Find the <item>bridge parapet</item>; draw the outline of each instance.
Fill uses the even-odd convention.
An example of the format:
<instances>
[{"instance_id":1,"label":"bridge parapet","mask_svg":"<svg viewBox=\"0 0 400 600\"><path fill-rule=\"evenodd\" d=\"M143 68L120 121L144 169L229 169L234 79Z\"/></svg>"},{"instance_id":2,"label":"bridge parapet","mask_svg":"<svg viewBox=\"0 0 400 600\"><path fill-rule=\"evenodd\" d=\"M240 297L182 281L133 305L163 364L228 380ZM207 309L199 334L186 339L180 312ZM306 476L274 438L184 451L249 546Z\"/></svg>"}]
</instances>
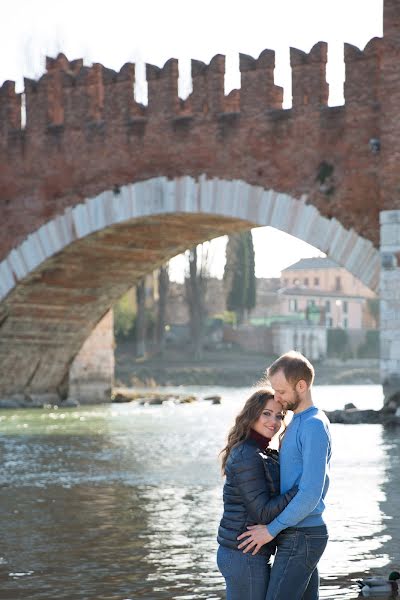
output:
<instances>
[{"instance_id":1,"label":"bridge parapet","mask_svg":"<svg viewBox=\"0 0 400 600\"><path fill-rule=\"evenodd\" d=\"M224 94L225 60L224 55L215 55L208 65L198 60L192 60L192 73L193 91L186 101L181 101L178 96L178 60L169 59L162 68L150 64L146 64L146 75L148 86L148 107L144 106L134 100L135 65L127 62L118 73L97 63L90 67L84 66L82 59L69 61L64 54L46 60L46 73L37 81L25 78L26 112L25 137L30 138L32 133L54 126L77 128L91 122L105 122L111 129L115 120L129 127L130 119L138 117L151 119L162 117L173 118L182 115L201 114L203 118L212 118L224 112L231 112L233 107L244 115L250 112L265 113L265 109L282 109L283 89L274 84L275 53L267 48L256 58L240 53L241 89L228 96ZM326 79L327 46L326 42L318 42L308 53L291 47L291 61L293 85L293 108L300 108L305 106L322 107L327 105L329 89ZM372 73L379 74L379 39L371 41L364 52L346 44L346 60L349 65L346 86L346 100L360 99L360 84ZM16 94L13 82L6 82L1 89L0 96L1 134L4 143L10 130L20 130L21 94Z\"/></svg>"}]
</instances>

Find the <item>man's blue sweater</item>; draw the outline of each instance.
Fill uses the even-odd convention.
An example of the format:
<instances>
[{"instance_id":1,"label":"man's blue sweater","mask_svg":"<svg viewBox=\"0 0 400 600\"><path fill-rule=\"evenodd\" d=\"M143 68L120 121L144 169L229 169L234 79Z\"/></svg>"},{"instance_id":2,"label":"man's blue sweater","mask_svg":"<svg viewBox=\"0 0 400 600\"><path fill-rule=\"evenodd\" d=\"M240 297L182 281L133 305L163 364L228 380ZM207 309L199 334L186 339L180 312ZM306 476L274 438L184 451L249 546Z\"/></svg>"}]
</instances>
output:
<instances>
[{"instance_id":1,"label":"man's blue sweater","mask_svg":"<svg viewBox=\"0 0 400 600\"><path fill-rule=\"evenodd\" d=\"M298 484L299 491L286 508L272 522L267 525L270 534L275 537L280 531L289 527L308 527L324 525L322 514L325 507L324 501L329 485L329 466L331 455L331 438L329 430L329 421L324 413L312 405L307 409L294 415L284 436L280 454L281 493L286 493L293 485Z\"/></svg>"}]
</instances>

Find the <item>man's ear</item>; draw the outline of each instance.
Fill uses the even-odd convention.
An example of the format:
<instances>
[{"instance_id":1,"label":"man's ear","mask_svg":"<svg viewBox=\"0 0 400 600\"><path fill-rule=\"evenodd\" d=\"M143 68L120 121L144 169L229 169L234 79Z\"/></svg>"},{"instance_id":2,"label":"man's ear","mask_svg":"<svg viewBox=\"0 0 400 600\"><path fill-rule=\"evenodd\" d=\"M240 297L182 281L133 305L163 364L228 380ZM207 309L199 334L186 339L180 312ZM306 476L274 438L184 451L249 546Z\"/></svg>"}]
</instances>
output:
<instances>
[{"instance_id":1,"label":"man's ear","mask_svg":"<svg viewBox=\"0 0 400 600\"><path fill-rule=\"evenodd\" d=\"M296 387L296 391L299 393L304 393L307 391L308 387L306 381L303 379L301 379L297 382Z\"/></svg>"}]
</instances>

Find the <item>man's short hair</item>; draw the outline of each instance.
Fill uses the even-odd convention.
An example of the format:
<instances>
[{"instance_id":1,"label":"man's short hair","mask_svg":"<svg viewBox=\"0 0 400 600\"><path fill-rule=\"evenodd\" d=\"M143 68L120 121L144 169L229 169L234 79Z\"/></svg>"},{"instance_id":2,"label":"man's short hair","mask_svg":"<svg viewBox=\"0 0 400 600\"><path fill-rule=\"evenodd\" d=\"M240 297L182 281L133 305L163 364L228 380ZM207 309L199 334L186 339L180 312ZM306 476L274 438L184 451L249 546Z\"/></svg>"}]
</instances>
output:
<instances>
[{"instance_id":1,"label":"man's short hair","mask_svg":"<svg viewBox=\"0 0 400 600\"><path fill-rule=\"evenodd\" d=\"M282 355L269 366L266 372L268 378L274 375L281 370L285 376L286 380L294 386L301 380L304 380L309 387L311 386L314 380L314 368L308 359L300 353L296 351L291 351Z\"/></svg>"}]
</instances>

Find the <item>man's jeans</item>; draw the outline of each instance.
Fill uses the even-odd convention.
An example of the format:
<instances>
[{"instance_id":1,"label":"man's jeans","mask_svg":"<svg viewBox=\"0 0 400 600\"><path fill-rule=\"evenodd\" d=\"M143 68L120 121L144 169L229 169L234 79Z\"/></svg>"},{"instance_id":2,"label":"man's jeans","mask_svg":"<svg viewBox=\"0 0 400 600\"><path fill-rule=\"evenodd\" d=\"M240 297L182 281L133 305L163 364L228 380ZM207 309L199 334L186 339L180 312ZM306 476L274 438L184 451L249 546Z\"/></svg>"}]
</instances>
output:
<instances>
[{"instance_id":1,"label":"man's jeans","mask_svg":"<svg viewBox=\"0 0 400 600\"><path fill-rule=\"evenodd\" d=\"M319 600L319 578L317 565L327 545L328 537L326 526L322 526L298 528L289 528L282 531L276 539L277 545L277 551L271 572L267 595L265 600Z\"/></svg>"},{"instance_id":2,"label":"man's jeans","mask_svg":"<svg viewBox=\"0 0 400 600\"><path fill-rule=\"evenodd\" d=\"M240 550L230 549L219 545L217 556L217 561L218 567L226 582L226 600L265 600L269 579L270 569L269 556L263 555L258 555L253 556L249 553L245 554Z\"/></svg>"}]
</instances>

